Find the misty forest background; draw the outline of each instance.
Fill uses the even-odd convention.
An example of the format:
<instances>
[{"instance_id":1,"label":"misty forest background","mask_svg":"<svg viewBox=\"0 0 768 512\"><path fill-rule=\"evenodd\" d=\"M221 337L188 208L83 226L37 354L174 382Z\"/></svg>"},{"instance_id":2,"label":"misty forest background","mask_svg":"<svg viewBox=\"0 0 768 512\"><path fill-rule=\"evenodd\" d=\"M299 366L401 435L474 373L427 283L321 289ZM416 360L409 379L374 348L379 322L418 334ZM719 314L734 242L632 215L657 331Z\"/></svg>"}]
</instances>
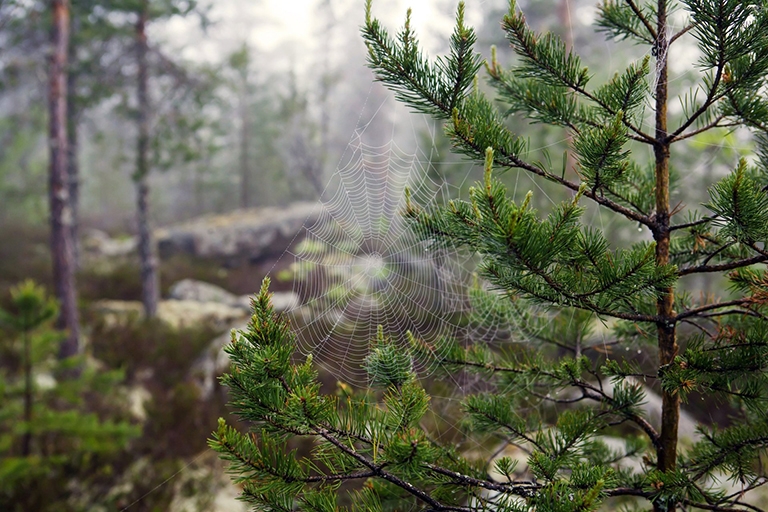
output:
<instances>
[{"instance_id":1,"label":"misty forest background","mask_svg":"<svg viewBox=\"0 0 768 512\"><path fill-rule=\"evenodd\" d=\"M268 272L285 309L296 309L305 298L293 293L296 269L288 252L302 242L303 226L319 201L332 195L335 171L357 129L366 145L384 147L394 141L403 151L432 156L430 178L464 189L483 173L450 151L450 144L433 123L397 104L365 65L366 50L359 33L364 8L356 0L316 0L307 4L307 24L297 25L264 2L234 0L212 2L119 0L72 0L66 77L69 160L65 185L71 206L70 224L76 243L72 249L79 331L76 341L77 364L68 367L59 356L66 336L53 328L58 311L45 297L56 296L51 249L49 183L49 85L52 15L49 1L0 0L0 309L0 510L243 510L221 464L205 445L218 417L228 415L226 393L214 381L223 370L219 349L230 328L243 323L248 315L248 299ZM558 33L595 72L643 57L637 47L594 33L594 0L531 0L518 2L533 29ZM724 176L753 145L747 133L735 132L695 136L676 166L686 169L673 203L697 204L708 200L703 185ZM478 47L486 57L495 44L502 64L511 58L499 24L506 1L468 2L468 14L479 35ZM427 11L432 17L421 20L419 36L432 55L444 53L455 7L453 0L434 0L427 6L413 5L415 18ZM531 151L571 168L567 132L513 118L513 131L529 136ZM672 82L693 81L697 49L691 44L689 57L671 61ZM616 223L607 229L613 243L629 242L637 236L637 225ZM542 212L565 198L545 184L533 200ZM378 9L395 25L401 21L406 6L390 2ZM526 176L504 175L521 197L535 186ZM343 377L330 361L322 380L332 389ZM717 293L720 283L702 279L696 286L704 293ZM147 279L157 279L156 304L147 295ZM20 320L24 311L36 312L35 321ZM148 278L148 269L157 257L156 276ZM695 409L690 412L699 421L711 420ZM596 210L586 218L602 222Z\"/></svg>"}]
</instances>

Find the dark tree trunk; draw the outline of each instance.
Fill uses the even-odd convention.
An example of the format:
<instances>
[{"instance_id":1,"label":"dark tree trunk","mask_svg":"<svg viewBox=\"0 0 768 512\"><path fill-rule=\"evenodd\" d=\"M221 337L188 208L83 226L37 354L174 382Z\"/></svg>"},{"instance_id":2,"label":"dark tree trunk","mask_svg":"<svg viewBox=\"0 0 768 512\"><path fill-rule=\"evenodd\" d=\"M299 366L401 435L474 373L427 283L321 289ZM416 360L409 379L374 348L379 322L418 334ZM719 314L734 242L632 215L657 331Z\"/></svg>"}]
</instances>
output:
<instances>
[{"instance_id":1,"label":"dark tree trunk","mask_svg":"<svg viewBox=\"0 0 768 512\"><path fill-rule=\"evenodd\" d=\"M73 244L71 227L72 215L69 198L67 134L67 86L66 79L69 33L69 4L67 0L52 0L51 5L52 10L51 51L49 74L49 142L50 152L49 175L49 192L52 260L55 294L60 303L61 312L57 322L58 328L67 330L66 338L62 341L59 352L61 358L73 356L79 352L79 321L73 259Z\"/></svg>"},{"instance_id":2,"label":"dark tree trunk","mask_svg":"<svg viewBox=\"0 0 768 512\"><path fill-rule=\"evenodd\" d=\"M138 106L138 134L136 171L134 176L137 192L138 247L140 259L142 287L142 300L146 318L152 318L156 316L159 302L159 286L157 270L157 259L155 253L149 219L149 164L148 160L149 142L149 126L150 108L148 92L148 75L147 52L148 48L146 30L148 4L145 1L136 26L137 59L138 69L138 88L137 92Z\"/></svg>"}]
</instances>

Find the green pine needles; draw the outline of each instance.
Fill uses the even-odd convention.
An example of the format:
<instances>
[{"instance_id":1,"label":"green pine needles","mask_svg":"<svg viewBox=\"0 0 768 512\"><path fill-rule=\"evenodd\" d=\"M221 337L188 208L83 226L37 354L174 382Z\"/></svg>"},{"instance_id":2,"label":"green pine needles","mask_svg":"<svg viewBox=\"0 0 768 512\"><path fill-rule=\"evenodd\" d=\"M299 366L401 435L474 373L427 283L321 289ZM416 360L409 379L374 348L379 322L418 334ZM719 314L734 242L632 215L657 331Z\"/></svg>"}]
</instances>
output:
<instances>
[{"instance_id":1,"label":"green pine needles","mask_svg":"<svg viewBox=\"0 0 768 512\"><path fill-rule=\"evenodd\" d=\"M768 4L762 0L604 1L599 5L597 28L609 37L646 46L648 55L597 86L577 55L554 35L534 33L513 1L501 25L517 57L512 68L503 68L494 53L485 66L494 99L475 83L483 61L474 49L476 34L465 24L463 3L459 4L448 56L430 61L421 50L407 16L404 28L392 38L372 14L369 0L362 32L376 76L412 109L443 121L456 151L485 164L485 177L468 194L441 207L417 205L407 193L404 214L431 243L466 250L481 257L477 282L470 292L474 309L470 322L506 321L515 328L506 339L446 340L437 347L409 334L406 350L380 329L364 365L370 376L371 389L356 390L341 382L335 393L324 393L311 360L295 363L296 342L285 319L273 313L265 280L248 330L235 332L227 351L234 366L221 382L229 387L234 407L251 432L244 434L222 422L210 443L229 463L245 499L259 510L335 510L523 511L552 512L604 510L761 510L760 487L768 482L765 460L768 441L768 162ZM733 171L709 189L710 200L700 209L670 202L676 148L705 132L740 128L753 134L756 155L733 163ZM572 137L573 169L559 168L531 159L525 141L507 127L511 114L567 129ZM427 361L450 376L476 374L483 385L450 412L460 418L461 429L435 429L431 379L418 375L414 361ZM562 187L570 198L543 215L531 207L531 195L516 202L498 176L511 168ZM670 90L667 66L679 43L698 44L700 82L679 96L683 112L671 113L666 107L678 93ZM614 248L606 233L583 222L584 208L594 208L639 226L653 237ZM681 406L696 399L718 413L725 425L708 424L689 440L679 434ZM686 276L702 276L723 287L717 294L700 294ZM668 17L674 10L687 24L675 34L670 31ZM637 158L644 146L652 156L650 164ZM630 355L652 354L653 365ZM650 389L661 397L650 401Z\"/></svg>"},{"instance_id":2,"label":"green pine needles","mask_svg":"<svg viewBox=\"0 0 768 512\"><path fill-rule=\"evenodd\" d=\"M119 371L103 372L88 364L80 356L62 360L56 357L62 335L50 327L59 310L57 302L46 294L44 288L28 280L12 288L7 309L0 308L0 353L3 364L0 368L0 488L0 510L12 512L33 511L46 512L80 510L74 503L81 487L98 492L104 476L113 472L115 459L140 432L140 428L125 420L117 405L123 404L114 388L124 378Z\"/></svg>"}]
</instances>

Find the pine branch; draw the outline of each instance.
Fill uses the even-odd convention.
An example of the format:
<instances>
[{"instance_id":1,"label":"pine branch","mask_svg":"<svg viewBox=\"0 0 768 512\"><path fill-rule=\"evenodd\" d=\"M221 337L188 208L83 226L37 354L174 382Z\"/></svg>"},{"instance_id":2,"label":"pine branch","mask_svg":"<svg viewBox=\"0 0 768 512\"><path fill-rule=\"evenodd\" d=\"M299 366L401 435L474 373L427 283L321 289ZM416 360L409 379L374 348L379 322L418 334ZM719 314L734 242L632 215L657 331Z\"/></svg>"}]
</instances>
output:
<instances>
[{"instance_id":1,"label":"pine branch","mask_svg":"<svg viewBox=\"0 0 768 512\"><path fill-rule=\"evenodd\" d=\"M744 508L735 508L724 506L708 504L694 501L687 499L681 500L684 504L695 508L717 512L744 512ZM737 501L732 504L743 507L747 509L759 512L764 512L763 509L741 502Z\"/></svg>"},{"instance_id":2,"label":"pine branch","mask_svg":"<svg viewBox=\"0 0 768 512\"><path fill-rule=\"evenodd\" d=\"M763 83L765 72L768 67L768 58L765 54L765 32L768 27L768 19L763 12L753 10L754 5L748 2L720 2L711 4L697 0L690 3L693 8L694 25L690 30L695 29L705 66L716 69L714 75L709 81L707 98L698 110L666 139L670 140L679 135L720 98L727 97L731 99L730 106L739 115L739 103L733 94L737 91L757 91ZM756 120L759 126L764 124ZM746 116L747 123L750 116ZM720 88L721 81L724 86Z\"/></svg>"},{"instance_id":3,"label":"pine branch","mask_svg":"<svg viewBox=\"0 0 768 512\"><path fill-rule=\"evenodd\" d=\"M632 10L648 31L649 34L654 41L657 37L657 34L655 29L645 15L633 0L624 0L627 4Z\"/></svg>"},{"instance_id":4,"label":"pine branch","mask_svg":"<svg viewBox=\"0 0 768 512\"><path fill-rule=\"evenodd\" d=\"M690 132L674 137L670 140L670 144L685 140L715 128L735 127L740 126L740 123L732 122L721 124L719 123L727 117L721 114L716 119L705 126Z\"/></svg>"},{"instance_id":5,"label":"pine branch","mask_svg":"<svg viewBox=\"0 0 768 512\"><path fill-rule=\"evenodd\" d=\"M370 461L365 457L335 437L328 431L324 429L320 429L317 434L333 445L342 452L353 458L362 465L368 468L377 476L395 485L428 505L435 511L458 512L465 512L470 509L466 507L445 506L433 498L426 492L418 488L412 484L400 478L384 469L385 464L377 465Z\"/></svg>"},{"instance_id":6,"label":"pine branch","mask_svg":"<svg viewBox=\"0 0 768 512\"><path fill-rule=\"evenodd\" d=\"M706 314L700 315L703 318L713 318L722 316L737 315L752 316L750 317L758 318L764 320L768 320L768 317L757 312L749 309L742 310L729 310Z\"/></svg>"},{"instance_id":7,"label":"pine branch","mask_svg":"<svg viewBox=\"0 0 768 512\"><path fill-rule=\"evenodd\" d=\"M439 364L460 367L473 368L494 373L506 373L520 375L532 374L547 377L557 381L563 380L555 373L547 371L541 368L517 368L497 365L490 363L482 363L442 357L432 352L433 356L437 359ZM603 390L601 386L592 385L578 378L562 381L562 384L580 389L583 398L599 402L613 407L617 405L615 400ZM654 446L658 448L659 435L651 424L643 417L624 408L617 408L612 410L616 414L623 416L637 425L649 438ZM512 431L514 435L522 438L538 447L535 442L519 432Z\"/></svg>"},{"instance_id":8,"label":"pine branch","mask_svg":"<svg viewBox=\"0 0 768 512\"><path fill-rule=\"evenodd\" d=\"M537 491L544 486L535 482L521 482L501 483L485 480L481 480L431 464L427 464L424 466L437 474L449 477L458 485L479 487L489 490L506 493L528 498L535 496Z\"/></svg>"},{"instance_id":9,"label":"pine branch","mask_svg":"<svg viewBox=\"0 0 768 512\"><path fill-rule=\"evenodd\" d=\"M766 258L768 258L768 251L764 248L758 248L754 242L748 242L744 245L746 245L752 249L757 252L762 256Z\"/></svg>"},{"instance_id":10,"label":"pine branch","mask_svg":"<svg viewBox=\"0 0 768 512\"><path fill-rule=\"evenodd\" d=\"M550 82L554 85L561 85L570 89L595 103L604 109L612 116L616 116L620 113L612 108L598 97L585 89L588 78L585 70L579 70L580 60L571 52L567 52L564 45L561 41L555 41L551 35L544 35L540 41L527 25L523 15L516 12L515 2L511 2L509 12L503 19L503 27L508 34L508 38L516 52L530 64L530 68L525 68L529 76L541 79L546 83ZM654 144L654 138L650 135L645 133L624 118L622 123L647 144ZM535 73L536 67L544 73L540 74Z\"/></svg>"},{"instance_id":11,"label":"pine branch","mask_svg":"<svg viewBox=\"0 0 768 512\"><path fill-rule=\"evenodd\" d=\"M683 319L680 323L685 323L690 325L698 329L705 335L710 339L713 340L717 338L716 334L709 331L702 326L688 319Z\"/></svg>"},{"instance_id":12,"label":"pine branch","mask_svg":"<svg viewBox=\"0 0 768 512\"><path fill-rule=\"evenodd\" d=\"M723 503L731 501L738 496L739 497L743 496L744 494L762 486L768 483L768 477L762 475L762 479L755 482L744 489L727 496L724 496L719 502ZM738 500L735 502L738 503Z\"/></svg>"},{"instance_id":13,"label":"pine branch","mask_svg":"<svg viewBox=\"0 0 768 512\"><path fill-rule=\"evenodd\" d=\"M654 447L658 449L660 440L659 434L649 422L645 418L626 409L616 409L613 411L636 424L649 438ZM582 381L574 381L571 385L581 388L587 398L604 403L611 406L617 406L613 397L611 397L600 388L594 386Z\"/></svg>"},{"instance_id":14,"label":"pine branch","mask_svg":"<svg viewBox=\"0 0 768 512\"><path fill-rule=\"evenodd\" d=\"M378 20L370 18L370 0L367 5L366 23L363 29L363 36L369 48L368 62L370 66L378 70L377 80L384 82L394 89L398 98L419 111L441 119L447 119L450 115L452 107L448 99L441 94L444 88L441 78L426 61L419 51L413 38L407 19L402 38L404 40L402 48L397 46L389 37L385 30L380 27Z\"/></svg>"},{"instance_id":15,"label":"pine branch","mask_svg":"<svg viewBox=\"0 0 768 512\"><path fill-rule=\"evenodd\" d=\"M755 264L763 262L768 260L768 255L763 255L761 254L756 256L722 264L712 265L699 265L691 267L684 267L678 270L678 275L681 276L697 273L704 273L721 272L746 267Z\"/></svg>"},{"instance_id":16,"label":"pine branch","mask_svg":"<svg viewBox=\"0 0 768 512\"><path fill-rule=\"evenodd\" d=\"M599 28L596 30L607 32L618 40L627 39L631 36L645 44L652 45L656 37L655 31L644 15L638 17L635 12L641 12L632 0L624 0L626 5L622 6L618 0L607 0L598 5L600 13L597 24ZM644 28L647 33L643 33Z\"/></svg>"},{"instance_id":17,"label":"pine branch","mask_svg":"<svg viewBox=\"0 0 768 512\"><path fill-rule=\"evenodd\" d=\"M697 28L697 23L690 23L685 27L681 30L673 35L670 39L670 45L673 43L678 39L687 33L691 30Z\"/></svg>"},{"instance_id":18,"label":"pine branch","mask_svg":"<svg viewBox=\"0 0 768 512\"><path fill-rule=\"evenodd\" d=\"M745 307L754 303L754 300L750 298L743 298L736 300L706 305L683 312L673 317L673 321L679 321L683 319L696 316L700 316L700 314L705 312L732 306L738 306Z\"/></svg>"},{"instance_id":19,"label":"pine branch","mask_svg":"<svg viewBox=\"0 0 768 512\"><path fill-rule=\"evenodd\" d=\"M609 186L603 185L602 188L607 194L611 195L629 205L633 207L640 214L645 216L649 216L648 212L646 212L644 208L635 201L616 191Z\"/></svg>"},{"instance_id":20,"label":"pine branch","mask_svg":"<svg viewBox=\"0 0 768 512\"><path fill-rule=\"evenodd\" d=\"M492 117L492 108L484 99L471 97L466 99L477 103L468 109L466 100L460 103L445 98L446 82L443 73L438 73L421 56L408 26L403 31L403 43L399 46L392 41L376 20L371 18L369 10L363 32L369 47L369 65L377 71L378 78L395 91L400 99L420 111L441 119L453 118L453 134L461 144L465 153L476 158L482 158L487 147L494 147L497 163L508 168L519 168L558 183L574 191L578 191L580 185L523 160L518 155L522 147L519 141L512 138L500 121ZM652 221L647 217L591 191L584 194L590 199L634 221L651 227ZM596 103L605 105L606 110L614 115L619 114L590 94ZM489 132L478 133L475 121ZM651 140L650 136L644 135L644 139ZM474 114L477 119L473 119L470 114ZM461 108L453 108L460 104ZM623 123L628 123L623 117Z\"/></svg>"},{"instance_id":21,"label":"pine branch","mask_svg":"<svg viewBox=\"0 0 768 512\"><path fill-rule=\"evenodd\" d=\"M509 153L502 147L496 144L491 146L494 150L494 162L501 167L510 168L519 168L553 182L560 184L574 192L578 192L581 185L570 181L558 175L545 170L541 167L525 162L515 155ZM624 216L628 219L651 228L655 225L654 221L647 215L632 210L590 190L585 190L583 195L598 204ZM487 147L477 142L470 126L464 126L465 119L456 118L453 124L462 123L462 129L458 130L454 127L454 133L464 148L471 148L473 158L481 159Z\"/></svg>"},{"instance_id":22,"label":"pine branch","mask_svg":"<svg viewBox=\"0 0 768 512\"><path fill-rule=\"evenodd\" d=\"M716 214L715 216L707 217L694 221L682 224L674 225L669 227L670 232L682 229L687 229L693 227L697 227L706 224L711 223L719 217Z\"/></svg>"},{"instance_id":23,"label":"pine branch","mask_svg":"<svg viewBox=\"0 0 768 512\"><path fill-rule=\"evenodd\" d=\"M716 450L709 460L702 464L700 469L691 477L691 481L695 481L700 479L727 461L729 457L739 453L743 449L765 448L768 444L768 436L762 436L750 437L745 434L745 427L732 427L724 431L728 433L735 431L736 439L724 441L725 446L720 446L715 438L711 435L706 435L708 442L712 443L712 450ZM692 470L696 465L695 463Z\"/></svg>"},{"instance_id":24,"label":"pine branch","mask_svg":"<svg viewBox=\"0 0 768 512\"><path fill-rule=\"evenodd\" d=\"M725 63L722 60L715 71L715 77L710 86L704 103L693 113L675 130L671 133L666 135L664 143L671 143L676 139L681 140L686 137L680 137L682 133L700 117L707 112L714 103L725 95L725 92L717 93Z\"/></svg>"}]
</instances>

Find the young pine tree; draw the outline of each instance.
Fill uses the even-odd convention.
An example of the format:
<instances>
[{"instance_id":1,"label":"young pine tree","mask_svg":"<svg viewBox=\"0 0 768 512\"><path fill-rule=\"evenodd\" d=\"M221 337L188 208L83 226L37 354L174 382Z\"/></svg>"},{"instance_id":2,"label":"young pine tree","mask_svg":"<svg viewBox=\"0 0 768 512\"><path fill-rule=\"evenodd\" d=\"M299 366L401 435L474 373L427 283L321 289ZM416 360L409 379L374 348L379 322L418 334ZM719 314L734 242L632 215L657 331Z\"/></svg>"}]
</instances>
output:
<instances>
[{"instance_id":1,"label":"young pine tree","mask_svg":"<svg viewBox=\"0 0 768 512\"><path fill-rule=\"evenodd\" d=\"M634 507L657 510L760 510L743 502L768 479L762 463L768 443L768 280L763 263L768 260L768 83L768 7L763 0L694 0L645 2L606 0L598 8L599 31L646 46L649 57L629 64L605 84L595 84L577 56L557 36L534 34L513 1L501 24L518 58L515 68L503 69L494 57L485 67L500 104L472 85L483 62L474 51L475 33L464 24L464 7L460 4L448 56L431 62L421 52L408 20L395 38L389 36L367 6L363 35L376 76L412 109L442 119L457 151L485 163L485 178L465 198L437 208L408 203L404 214L436 244L466 248L483 258L478 273L495 292L479 301L503 315L515 314L527 343L510 348L488 343L455 343L440 351L410 336L411 353L401 350L380 333L365 364L375 390L322 395L311 360L296 366L291 361L296 342L284 320L273 315L265 285L255 302L250 328L234 334L228 350L234 367L224 378L240 416L252 424L252 434L244 435L222 423L210 444L229 461L246 500L266 510L336 511L343 489L352 489L352 510L409 510L580 511ZM413 357L433 357L445 372L478 372L488 387L462 400L465 439L521 445L527 452L527 474L515 473L511 457L479 458L431 433L422 420L431 400L412 368ZM710 201L699 211L670 203L670 164L677 148L699 133L726 127L751 129L758 150L755 158L734 162L733 171L709 189ZM504 127L509 112L568 129L573 136L575 175L527 158L524 141ZM545 215L512 200L495 174L516 168L571 190L572 198ZM699 44L701 81L683 98L683 113L672 115L668 63L686 38ZM585 204L628 220L650 234L627 248L611 248L601 230L581 222ZM680 408L694 393L729 417L728 425L703 427L697 440L678 443ZM717 297L686 294L684 275L728 278L728 287ZM610 329L607 355L582 342L595 322ZM648 394L637 378L643 378L662 395L658 422L642 408ZM303 458L287 448L290 438L313 438L312 454ZM657 360L650 372L623 355L640 348ZM684 11L684 29L671 33L668 17L674 8ZM618 463L629 453L642 454L644 463L633 468ZM632 159L646 145L654 158L647 167ZM728 493L712 483L717 478L731 479L738 491ZM626 448L608 449L606 435L623 436Z\"/></svg>"},{"instance_id":2,"label":"young pine tree","mask_svg":"<svg viewBox=\"0 0 768 512\"><path fill-rule=\"evenodd\" d=\"M113 469L111 464L131 439L139 434L140 429L119 418L122 414L115 406L114 390L122 378L119 372L101 372L83 364L82 356L61 361L54 356L63 335L51 329L51 321L58 313L58 303L46 296L43 288L27 280L11 290L10 308L0 310L0 464L0 510L12 512L31 511L80 511L75 498L81 488L93 491L101 486Z\"/></svg>"}]
</instances>

